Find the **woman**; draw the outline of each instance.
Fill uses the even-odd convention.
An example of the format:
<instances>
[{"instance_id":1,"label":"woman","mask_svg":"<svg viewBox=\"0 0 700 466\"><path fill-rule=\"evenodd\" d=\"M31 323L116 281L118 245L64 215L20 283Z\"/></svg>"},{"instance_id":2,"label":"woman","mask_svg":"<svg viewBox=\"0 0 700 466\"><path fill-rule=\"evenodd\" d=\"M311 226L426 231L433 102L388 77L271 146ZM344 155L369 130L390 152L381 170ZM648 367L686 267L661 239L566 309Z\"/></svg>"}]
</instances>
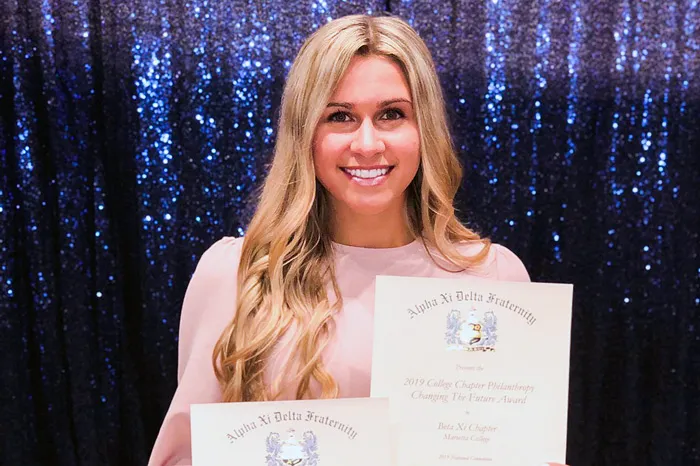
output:
<instances>
[{"instance_id":1,"label":"woman","mask_svg":"<svg viewBox=\"0 0 700 466\"><path fill-rule=\"evenodd\" d=\"M511 281L530 280L522 262L506 248L492 244L461 224L454 215L453 199L461 181L461 168L451 145L441 89L429 51L415 32L405 22L392 17L348 16L328 23L307 39L290 70L283 96L274 158L255 213L244 238L223 238L204 253L187 291L181 315L178 386L154 448L150 465L187 464L191 461L189 407L191 403L370 396L374 279L377 274L448 277L470 274Z\"/></svg>"}]
</instances>

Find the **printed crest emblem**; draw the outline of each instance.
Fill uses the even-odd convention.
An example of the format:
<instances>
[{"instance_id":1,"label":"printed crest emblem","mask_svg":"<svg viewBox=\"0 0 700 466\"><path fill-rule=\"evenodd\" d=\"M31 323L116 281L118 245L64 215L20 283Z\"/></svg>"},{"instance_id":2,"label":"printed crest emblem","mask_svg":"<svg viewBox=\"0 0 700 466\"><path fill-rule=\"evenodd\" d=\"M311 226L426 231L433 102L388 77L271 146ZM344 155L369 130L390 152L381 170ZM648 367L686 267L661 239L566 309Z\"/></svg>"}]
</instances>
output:
<instances>
[{"instance_id":1,"label":"printed crest emblem","mask_svg":"<svg viewBox=\"0 0 700 466\"><path fill-rule=\"evenodd\" d=\"M280 434L275 432L269 434L266 440L266 462L267 466L315 466L319 465L319 456L317 452L318 447L316 435L311 431L305 432L301 441L296 438L296 433L294 429L287 430L288 438L282 441Z\"/></svg>"},{"instance_id":2,"label":"printed crest emblem","mask_svg":"<svg viewBox=\"0 0 700 466\"><path fill-rule=\"evenodd\" d=\"M453 351L495 351L495 347L497 340L496 329L497 331L497 319L495 314L491 311L480 313L474 308L472 308L465 320L460 310L454 309L449 312L447 316L445 339L447 344L447 349Z\"/></svg>"}]
</instances>

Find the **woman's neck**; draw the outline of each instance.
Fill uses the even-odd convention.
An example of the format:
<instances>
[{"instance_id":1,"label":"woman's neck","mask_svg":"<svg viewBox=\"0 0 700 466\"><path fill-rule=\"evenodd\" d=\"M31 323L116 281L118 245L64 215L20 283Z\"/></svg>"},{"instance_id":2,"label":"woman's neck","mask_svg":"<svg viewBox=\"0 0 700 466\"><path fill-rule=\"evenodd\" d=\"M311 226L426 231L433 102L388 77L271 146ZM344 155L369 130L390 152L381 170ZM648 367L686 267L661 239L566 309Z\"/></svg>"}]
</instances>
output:
<instances>
[{"instance_id":1,"label":"woman's neck","mask_svg":"<svg viewBox=\"0 0 700 466\"><path fill-rule=\"evenodd\" d=\"M376 215L368 216L354 215L335 211L332 227L332 238L334 242L345 245L369 248L392 248L406 245L414 241L415 237L408 225L408 220L403 210L396 212L386 212Z\"/></svg>"}]
</instances>

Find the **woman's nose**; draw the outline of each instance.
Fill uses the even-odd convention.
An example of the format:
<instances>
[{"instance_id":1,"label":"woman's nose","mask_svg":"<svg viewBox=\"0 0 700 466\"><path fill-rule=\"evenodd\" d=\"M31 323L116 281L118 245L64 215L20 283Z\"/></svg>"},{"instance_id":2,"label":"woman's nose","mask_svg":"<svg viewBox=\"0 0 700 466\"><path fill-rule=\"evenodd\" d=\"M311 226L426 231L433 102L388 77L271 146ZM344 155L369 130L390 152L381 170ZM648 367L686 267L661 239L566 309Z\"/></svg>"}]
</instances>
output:
<instances>
[{"instance_id":1,"label":"woman's nose","mask_svg":"<svg viewBox=\"0 0 700 466\"><path fill-rule=\"evenodd\" d=\"M351 151L363 156L372 156L382 152L386 149L383 140L382 142L380 131L379 133L370 119L366 119L357 130L350 147Z\"/></svg>"}]
</instances>

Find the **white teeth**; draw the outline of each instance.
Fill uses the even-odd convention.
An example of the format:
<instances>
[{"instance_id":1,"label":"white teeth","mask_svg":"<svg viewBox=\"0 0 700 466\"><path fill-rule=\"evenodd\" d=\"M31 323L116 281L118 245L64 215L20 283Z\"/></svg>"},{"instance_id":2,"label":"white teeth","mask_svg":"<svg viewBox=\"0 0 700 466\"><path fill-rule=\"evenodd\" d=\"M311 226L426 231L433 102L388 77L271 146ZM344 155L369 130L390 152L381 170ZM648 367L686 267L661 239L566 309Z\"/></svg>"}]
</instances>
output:
<instances>
[{"instance_id":1,"label":"white teeth","mask_svg":"<svg viewBox=\"0 0 700 466\"><path fill-rule=\"evenodd\" d=\"M370 179L385 175L390 171L387 167L383 169L374 169L370 170L356 169L345 169L345 171L355 177L366 179Z\"/></svg>"}]
</instances>

